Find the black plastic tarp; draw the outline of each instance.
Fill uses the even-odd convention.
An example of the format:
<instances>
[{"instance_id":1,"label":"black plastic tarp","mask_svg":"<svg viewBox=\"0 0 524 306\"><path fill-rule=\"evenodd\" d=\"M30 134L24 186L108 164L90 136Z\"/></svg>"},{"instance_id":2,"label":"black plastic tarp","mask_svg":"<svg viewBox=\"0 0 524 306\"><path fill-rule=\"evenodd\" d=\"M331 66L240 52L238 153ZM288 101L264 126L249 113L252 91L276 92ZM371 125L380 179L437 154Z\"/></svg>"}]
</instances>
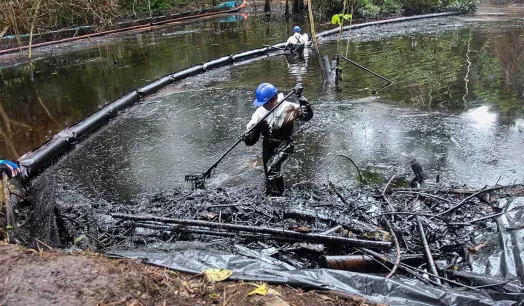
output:
<instances>
[{"instance_id":1,"label":"black plastic tarp","mask_svg":"<svg viewBox=\"0 0 524 306\"><path fill-rule=\"evenodd\" d=\"M372 301L394 305L516 305L522 297L518 295L501 295L496 301L486 293L447 288L440 288L429 286L415 280L397 277L387 279L381 276L346 271L323 269L288 270L284 268L254 259L217 250L207 248L201 245L195 246L185 242L182 246L176 244L169 252L163 251L123 251L107 254L114 257L141 259L146 263L188 273L201 273L204 269L215 268L228 269L233 271L231 280L262 281L277 284L283 284L314 289L333 290L364 297Z\"/></svg>"}]
</instances>

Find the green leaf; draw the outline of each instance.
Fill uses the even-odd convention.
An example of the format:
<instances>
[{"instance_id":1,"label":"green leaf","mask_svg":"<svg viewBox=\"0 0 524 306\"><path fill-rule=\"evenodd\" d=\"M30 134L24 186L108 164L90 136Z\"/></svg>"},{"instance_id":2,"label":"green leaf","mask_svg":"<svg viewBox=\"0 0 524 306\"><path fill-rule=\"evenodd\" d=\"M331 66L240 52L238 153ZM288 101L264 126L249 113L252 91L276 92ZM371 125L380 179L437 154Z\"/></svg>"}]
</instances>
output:
<instances>
[{"instance_id":1,"label":"green leaf","mask_svg":"<svg viewBox=\"0 0 524 306\"><path fill-rule=\"evenodd\" d=\"M78 237L74 239L74 245L77 246L77 244L81 241L87 237L85 236L87 235L83 234Z\"/></svg>"},{"instance_id":2,"label":"green leaf","mask_svg":"<svg viewBox=\"0 0 524 306\"><path fill-rule=\"evenodd\" d=\"M332 24L336 25L335 24L339 25L341 22L340 15L338 14L336 14L332 16Z\"/></svg>"},{"instance_id":3,"label":"green leaf","mask_svg":"<svg viewBox=\"0 0 524 306\"><path fill-rule=\"evenodd\" d=\"M339 13L341 14L336 14L332 16L332 21L331 19L332 24L341 25L343 20L348 20L352 19L352 15L351 14L347 14Z\"/></svg>"},{"instance_id":4,"label":"green leaf","mask_svg":"<svg viewBox=\"0 0 524 306\"><path fill-rule=\"evenodd\" d=\"M7 229L10 230L8 229L13 229L13 226L9 225L5 228Z\"/></svg>"}]
</instances>

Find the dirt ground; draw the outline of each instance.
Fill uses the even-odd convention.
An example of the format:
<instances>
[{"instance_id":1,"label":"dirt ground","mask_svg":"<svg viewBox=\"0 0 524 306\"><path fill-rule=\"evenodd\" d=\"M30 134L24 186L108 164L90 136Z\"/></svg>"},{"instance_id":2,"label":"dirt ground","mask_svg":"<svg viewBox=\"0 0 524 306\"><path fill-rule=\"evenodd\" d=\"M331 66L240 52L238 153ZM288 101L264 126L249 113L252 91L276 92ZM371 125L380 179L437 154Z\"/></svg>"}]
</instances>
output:
<instances>
[{"instance_id":1,"label":"dirt ground","mask_svg":"<svg viewBox=\"0 0 524 306\"><path fill-rule=\"evenodd\" d=\"M269 291L266 295L247 295L261 284L230 281L212 283L206 281L202 275L190 275L146 265L136 261L108 259L99 254L86 252L66 253L55 251L25 249L16 245L2 244L0 248L0 306L23 305L155 305L257 305L264 306L309 305L372 305L357 297L343 296L333 293L320 294L314 291L307 291L286 286L276 286L268 285Z\"/></svg>"}]
</instances>

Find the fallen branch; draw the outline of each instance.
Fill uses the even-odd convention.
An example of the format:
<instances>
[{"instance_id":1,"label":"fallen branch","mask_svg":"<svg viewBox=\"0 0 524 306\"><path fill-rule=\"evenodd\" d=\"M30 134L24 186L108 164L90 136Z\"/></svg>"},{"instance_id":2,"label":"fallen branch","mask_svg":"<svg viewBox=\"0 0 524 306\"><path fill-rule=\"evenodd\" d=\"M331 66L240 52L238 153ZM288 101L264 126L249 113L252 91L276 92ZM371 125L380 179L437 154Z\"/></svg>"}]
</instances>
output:
<instances>
[{"instance_id":1,"label":"fallen branch","mask_svg":"<svg viewBox=\"0 0 524 306\"><path fill-rule=\"evenodd\" d=\"M438 274L433 258L431 251L430 251L428 243L426 237L422 223L417 215L416 219L421 237L421 238L425 252L429 267L431 271L434 275L438 275ZM438 279L437 277L436 282L441 285L442 284L439 278Z\"/></svg>"},{"instance_id":2,"label":"fallen branch","mask_svg":"<svg viewBox=\"0 0 524 306\"><path fill-rule=\"evenodd\" d=\"M390 221L386 220L386 222L389 228L391 236L393 237L393 239L396 251L396 260L393 267L390 272L386 277L387 278L391 278L394 274L398 268L401 258L401 252L399 243L395 233L394 232L392 225Z\"/></svg>"},{"instance_id":3,"label":"fallen branch","mask_svg":"<svg viewBox=\"0 0 524 306\"><path fill-rule=\"evenodd\" d=\"M449 283L475 291L479 291L479 289L454 281L448 279L414 267L407 265L403 263L400 263L399 267L409 273L413 275L424 282L429 282L435 285L442 286L440 283L440 285L434 281L424 277L414 272L418 272L439 279L444 280ZM365 253L367 253L379 259L392 264L394 263L391 260L384 256L378 253L368 249L363 248L358 249Z\"/></svg>"},{"instance_id":4,"label":"fallen branch","mask_svg":"<svg viewBox=\"0 0 524 306\"><path fill-rule=\"evenodd\" d=\"M176 226L170 226L157 224L141 223L136 223L135 226L137 227L165 231L193 234L202 235L219 236L223 237L240 238L262 240L260 239L279 240L292 242L296 242L303 241L300 239L296 239L288 237L284 237L273 235L260 235L240 233L235 233L219 231L214 231L210 229L198 228L199 227Z\"/></svg>"},{"instance_id":5,"label":"fallen branch","mask_svg":"<svg viewBox=\"0 0 524 306\"><path fill-rule=\"evenodd\" d=\"M425 278L421 275L420 275L415 271L416 269L406 265L400 263L399 267L400 267L405 271L409 273L420 280L426 283L430 283L439 286L443 286L430 279ZM371 250L363 248L359 249L359 250L363 252L371 255L378 259L388 263L394 266L394 262L385 256ZM425 273L427 272L422 271Z\"/></svg>"},{"instance_id":6,"label":"fallen branch","mask_svg":"<svg viewBox=\"0 0 524 306\"><path fill-rule=\"evenodd\" d=\"M362 246L376 248L391 248L391 242L365 240L350 238L307 233L308 234L282 229L276 229L264 227L247 226L234 224L219 223L197 220L177 219L162 217L147 215L112 214L113 218L145 222L150 221L160 222L164 223L197 226L202 226L212 228L227 229L225 230L251 232L265 234L282 235L280 236L300 239L304 241L312 241L326 243L332 243L343 244L353 246Z\"/></svg>"},{"instance_id":7,"label":"fallen branch","mask_svg":"<svg viewBox=\"0 0 524 306\"><path fill-rule=\"evenodd\" d=\"M405 190L403 191L401 190L396 192L401 193L415 194L424 197L431 198L443 201L450 203L452 203L452 201L451 200L428 193L416 191Z\"/></svg>"},{"instance_id":8,"label":"fallen branch","mask_svg":"<svg viewBox=\"0 0 524 306\"><path fill-rule=\"evenodd\" d=\"M359 220L342 216L331 217L321 212L317 212L316 210L304 209L298 209L290 209L284 212L284 217L288 218L289 217L300 219L319 220L325 222L332 222L343 226L352 232L359 234L374 233L383 229L377 227L361 221Z\"/></svg>"},{"instance_id":9,"label":"fallen branch","mask_svg":"<svg viewBox=\"0 0 524 306\"><path fill-rule=\"evenodd\" d=\"M437 214L437 216L441 216L449 213L459 208L465 204L471 199L475 197L480 194L491 191L498 190L506 187L502 186L497 186L499 187L494 187L480 190L467 197L458 204L455 206L441 213Z\"/></svg>"},{"instance_id":10,"label":"fallen branch","mask_svg":"<svg viewBox=\"0 0 524 306\"><path fill-rule=\"evenodd\" d=\"M483 217L468 221L464 222L453 223L449 223L449 225L454 226L461 226L470 225L477 222L481 221L498 217L506 213L504 212L500 212L502 213L499 213Z\"/></svg>"},{"instance_id":11,"label":"fallen branch","mask_svg":"<svg viewBox=\"0 0 524 306\"><path fill-rule=\"evenodd\" d=\"M334 227L325 231L319 233L319 234L324 235L329 235L334 233L338 231L343 228L342 225L338 225Z\"/></svg>"},{"instance_id":12,"label":"fallen branch","mask_svg":"<svg viewBox=\"0 0 524 306\"><path fill-rule=\"evenodd\" d=\"M369 217L375 218L386 215L403 215L421 216L432 217L436 218L443 219L443 217L439 217L438 215L426 213L405 212L403 212L387 211L380 214L375 215Z\"/></svg>"}]
</instances>

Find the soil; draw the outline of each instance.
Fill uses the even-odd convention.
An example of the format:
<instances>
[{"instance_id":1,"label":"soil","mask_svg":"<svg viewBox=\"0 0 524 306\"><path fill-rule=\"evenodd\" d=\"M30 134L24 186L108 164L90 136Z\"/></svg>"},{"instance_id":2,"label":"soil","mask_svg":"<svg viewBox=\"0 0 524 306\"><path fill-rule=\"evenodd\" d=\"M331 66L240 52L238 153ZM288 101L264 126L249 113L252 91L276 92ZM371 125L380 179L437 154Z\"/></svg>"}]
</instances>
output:
<instances>
[{"instance_id":1,"label":"soil","mask_svg":"<svg viewBox=\"0 0 524 306\"><path fill-rule=\"evenodd\" d=\"M205 281L203 275L190 275L146 265L137 261L107 259L100 254L87 252L76 252L70 253L47 250L25 249L15 245L5 244L0 246L0 306L23 305L189 305L261 305L274 306L297 305L371 305L360 298L331 293L321 293L294 288L287 286L267 286L271 289L267 295L247 295L261 283L250 283L226 281L213 283Z\"/></svg>"}]
</instances>

